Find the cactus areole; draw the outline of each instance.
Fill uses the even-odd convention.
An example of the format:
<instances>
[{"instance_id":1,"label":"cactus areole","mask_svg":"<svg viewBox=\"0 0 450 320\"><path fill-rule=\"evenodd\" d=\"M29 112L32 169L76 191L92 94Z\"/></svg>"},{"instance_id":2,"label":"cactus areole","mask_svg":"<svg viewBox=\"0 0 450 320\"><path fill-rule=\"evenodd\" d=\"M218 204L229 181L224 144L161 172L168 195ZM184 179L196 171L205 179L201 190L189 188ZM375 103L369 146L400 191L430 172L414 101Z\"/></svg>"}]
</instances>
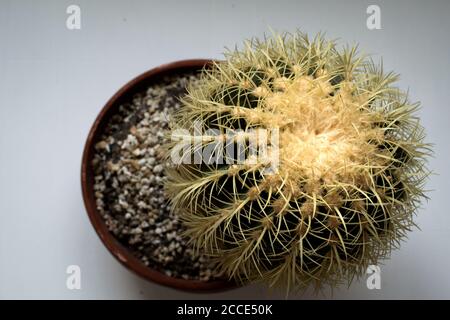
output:
<instances>
[{"instance_id":1,"label":"cactus areole","mask_svg":"<svg viewBox=\"0 0 450 320\"><path fill-rule=\"evenodd\" d=\"M369 57L360 55L354 47L338 48L335 42L326 40L320 35L311 40L304 34L298 32L293 34L276 34L263 40L254 39L245 43L243 49L227 52L225 61L217 62L204 71L199 85L190 88L180 111L172 117L172 141L168 147L168 160L174 163L168 171L167 189L174 207L182 212L182 218L187 228L186 234L194 247L203 249L216 260L218 268L227 276L243 283L262 281L272 286L277 285L291 291L313 285L320 289L325 285L334 286L364 274L367 266L387 257L415 225L413 219L423 196L423 184L427 174L424 164L430 147L423 142L424 133L415 114L419 103L410 103L405 93L395 87L398 75L383 72L381 64L375 64Z\"/></svg>"}]
</instances>

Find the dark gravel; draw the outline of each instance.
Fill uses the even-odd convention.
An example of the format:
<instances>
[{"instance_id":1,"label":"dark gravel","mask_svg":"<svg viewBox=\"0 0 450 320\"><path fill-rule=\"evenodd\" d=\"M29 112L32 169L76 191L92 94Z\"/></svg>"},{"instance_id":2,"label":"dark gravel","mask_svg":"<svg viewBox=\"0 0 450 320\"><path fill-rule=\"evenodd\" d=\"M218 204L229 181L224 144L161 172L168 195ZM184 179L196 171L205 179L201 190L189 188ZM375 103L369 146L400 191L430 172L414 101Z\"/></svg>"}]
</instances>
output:
<instances>
[{"instance_id":1,"label":"dark gravel","mask_svg":"<svg viewBox=\"0 0 450 320\"><path fill-rule=\"evenodd\" d=\"M120 106L118 114L113 117L107 126L100 142L96 143L96 152L93 162L95 170L95 192L98 209L102 215L110 231L140 259L147 265L174 277L207 281L215 277L214 268L207 258L201 255L197 257L180 235L183 230L176 212L172 212L165 195L163 186L165 181L164 170L167 164L164 162L161 147L165 142L170 113L181 106L177 98L184 94L187 83L197 80L198 76L193 74L187 74L181 76L164 78L160 83L152 86L140 94L136 95L132 101Z\"/></svg>"}]
</instances>

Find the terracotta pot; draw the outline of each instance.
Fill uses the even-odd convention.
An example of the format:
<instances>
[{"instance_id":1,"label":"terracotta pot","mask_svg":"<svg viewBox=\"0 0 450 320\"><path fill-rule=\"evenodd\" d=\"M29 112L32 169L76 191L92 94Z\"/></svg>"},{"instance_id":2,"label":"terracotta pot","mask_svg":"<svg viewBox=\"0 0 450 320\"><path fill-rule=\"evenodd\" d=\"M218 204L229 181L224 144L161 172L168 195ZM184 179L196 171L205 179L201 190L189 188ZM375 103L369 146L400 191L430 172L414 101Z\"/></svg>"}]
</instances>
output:
<instances>
[{"instance_id":1,"label":"terracotta pot","mask_svg":"<svg viewBox=\"0 0 450 320\"><path fill-rule=\"evenodd\" d=\"M179 61L163 65L145 72L124 85L105 105L96 119L89 132L83 153L81 174L82 192L85 205L89 218L95 230L101 239L103 243L116 259L127 268L143 278L163 285L182 290L197 292L202 292L221 291L235 287L235 283L226 280L202 281L187 280L171 277L164 274L143 264L140 259L134 256L129 248L120 243L108 229L96 206L94 191L94 174L92 165L91 165L94 154L94 148L107 124L111 118L118 110L119 105L127 101L130 101L133 95L144 90L153 83L158 82L163 76L200 70L205 66L211 63L211 60L200 59Z\"/></svg>"}]
</instances>

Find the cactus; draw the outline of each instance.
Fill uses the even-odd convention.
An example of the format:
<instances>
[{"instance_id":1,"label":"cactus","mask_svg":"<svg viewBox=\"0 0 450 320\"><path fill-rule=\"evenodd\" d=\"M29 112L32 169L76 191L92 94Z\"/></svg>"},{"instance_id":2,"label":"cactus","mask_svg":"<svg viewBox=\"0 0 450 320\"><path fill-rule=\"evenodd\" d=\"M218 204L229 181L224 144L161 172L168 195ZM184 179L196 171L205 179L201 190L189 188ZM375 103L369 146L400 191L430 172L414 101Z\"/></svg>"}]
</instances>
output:
<instances>
[{"instance_id":1,"label":"cactus","mask_svg":"<svg viewBox=\"0 0 450 320\"><path fill-rule=\"evenodd\" d=\"M167 170L167 190L174 208L180 211L187 229L186 234L195 248L205 250L217 263L217 267L225 275L243 283L262 281L272 286L281 286L290 291L304 288L312 284L317 288L332 287L362 275L369 264L376 264L389 256L415 225L413 219L421 200L426 197L423 188L428 172L424 164L431 150L424 141L424 131L415 115L420 104L409 102L406 94L394 86L398 78L396 74L383 72L382 64L376 64L369 57L359 54L356 47L338 48L336 42L327 40L320 34L311 40L302 32L291 34L275 34L262 40L254 39L245 42L243 49L225 52L225 61L219 61L204 70L199 84L189 89L180 111L172 117L172 143L166 147L173 156L180 139L179 130L184 129L185 137L198 143L183 154L182 160L195 159L195 153L205 149L244 146L243 155L249 155L250 145L246 139L259 129L277 129L277 144L268 144L265 157L242 160L234 155L216 162L180 161ZM198 139L192 129L195 123L201 123L202 138ZM266 159L278 158L276 170L267 170L269 164Z\"/></svg>"}]
</instances>

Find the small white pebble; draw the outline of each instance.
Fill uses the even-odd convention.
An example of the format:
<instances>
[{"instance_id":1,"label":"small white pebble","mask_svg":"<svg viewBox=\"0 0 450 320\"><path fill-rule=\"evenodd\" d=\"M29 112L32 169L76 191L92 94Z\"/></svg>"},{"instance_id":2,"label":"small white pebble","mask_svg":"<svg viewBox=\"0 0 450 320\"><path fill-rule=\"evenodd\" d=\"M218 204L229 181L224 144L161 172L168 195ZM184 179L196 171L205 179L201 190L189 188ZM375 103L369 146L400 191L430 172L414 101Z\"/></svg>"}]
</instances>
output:
<instances>
[{"instance_id":1,"label":"small white pebble","mask_svg":"<svg viewBox=\"0 0 450 320\"><path fill-rule=\"evenodd\" d=\"M156 174L161 173L163 170L164 169L162 165L160 164L156 165L153 169L153 172Z\"/></svg>"}]
</instances>

